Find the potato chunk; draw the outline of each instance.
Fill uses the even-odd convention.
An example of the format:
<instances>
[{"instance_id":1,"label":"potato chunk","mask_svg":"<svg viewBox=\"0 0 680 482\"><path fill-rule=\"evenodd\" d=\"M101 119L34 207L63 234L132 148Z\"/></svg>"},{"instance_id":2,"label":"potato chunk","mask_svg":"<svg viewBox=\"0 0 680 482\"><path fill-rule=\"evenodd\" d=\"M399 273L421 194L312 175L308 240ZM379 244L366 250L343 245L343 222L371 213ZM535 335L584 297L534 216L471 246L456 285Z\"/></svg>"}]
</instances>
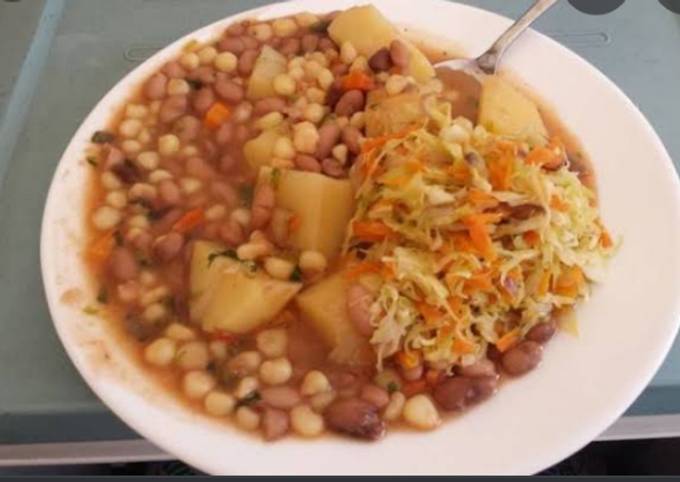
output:
<instances>
[{"instance_id":1,"label":"potato chunk","mask_svg":"<svg viewBox=\"0 0 680 482\"><path fill-rule=\"evenodd\" d=\"M275 95L273 84L274 78L278 75L287 71L287 61L285 57L277 51L265 45L262 50L256 61L250 78L248 83L247 96L249 99L256 100Z\"/></svg>"},{"instance_id":2,"label":"potato chunk","mask_svg":"<svg viewBox=\"0 0 680 482\"><path fill-rule=\"evenodd\" d=\"M222 331L238 334L246 333L273 319L300 290L301 284L275 280L260 272L252 274L246 265L231 257L231 253L217 243L199 241L195 244L192 258L190 280L191 301L190 308L192 320L201 323L204 330L209 332Z\"/></svg>"},{"instance_id":3,"label":"potato chunk","mask_svg":"<svg viewBox=\"0 0 680 482\"><path fill-rule=\"evenodd\" d=\"M315 250L321 252L330 260L338 254L344 240L348 223L352 216L354 207L354 194L349 180L334 179L318 173L290 170L281 170L276 181L276 205L293 213L299 221L299 226L289 235L289 241L292 246L301 250ZM272 169L261 169L260 182L269 182Z\"/></svg>"},{"instance_id":4,"label":"potato chunk","mask_svg":"<svg viewBox=\"0 0 680 482\"><path fill-rule=\"evenodd\" d=\"M354 365L364 365L372 363L375 359L367 338L361 336L350 319L347 308L347 293L349 282L342 272L331 276L307 289L296 297L296 302L305 321L311 324L328 346L332 348L330 359L336 363Z\"/></svg>"},{"instance_id":5,"label":"potato chunk","mask_svg":"<svg viewBox=\"0 0 680 482\"><path fill-rule=\"evenodd\" d=\"M366 113L366 134L369 138L398 132L410 125L424 120L426 115L422 106L422 99L417 92L408 92L389 97L384 90L376 90L369 93L368 97Z\"/></svg>"},{"instance_id":6,"label":"potato chunk","mask_svg":"<svg viewBox=\"0 0 680 482\"><path fill-rule=\"evenodd\" d=\"M373 5L353 7L342 12L333 20L328 29L329 35L339 46L344 42L350 42L356 49L358 53L368 58L381 48L388 47L394 39L398 39L408 47L410 54L409 74L419 82L425 82L435 76L434 68L422 52L400 34L393 24L388 21Z\"/></svg>"},{"instance_id":7,"label":"potato chunk","mask_svg":"<svg viewBox=\"0 0 680 482\"><path fill-rule=\"evenodd\" d=\"M503 78L496 76L491 76L484 81L480 100L479 123L492 133L510 136L525 140L533 145L544 145L548 136L547 130L540 113L535 103Z\"/></svg>"},{"instance_id":8,"label":"potato chunk","mask_svg":"<svg viewBox=\"0 0 680 482\"><path fill-rule=\"evenodd\" d=\"M259 169L260 167L270 165L273 154L274 144L284 131L280 128L264 130L259 136L245 143L243 147L243 154L248 164L254 169Z\"/></svg>"}]
</instances>

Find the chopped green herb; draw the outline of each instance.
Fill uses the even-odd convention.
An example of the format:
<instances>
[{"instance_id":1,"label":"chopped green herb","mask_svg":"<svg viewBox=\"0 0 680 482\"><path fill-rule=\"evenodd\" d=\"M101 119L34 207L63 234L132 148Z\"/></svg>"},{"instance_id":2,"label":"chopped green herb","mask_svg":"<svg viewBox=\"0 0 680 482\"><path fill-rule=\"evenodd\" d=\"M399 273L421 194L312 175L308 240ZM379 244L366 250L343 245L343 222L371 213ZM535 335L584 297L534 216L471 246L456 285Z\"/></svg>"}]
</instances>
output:
<instances>
[{"instance_id":1,"label":"chopped green herb","mask_svg":"<svg viewBox=\"0 0 680 482\"><path fill-rule=\"evenodd\" d=\"M271 173L271 178L270 180L272 185L275 189L278 188L280 182L281 176L282 173L280 168L274 168Z\"/></svg>"},{"instance_id":2,"label":"chopped green herb","mask_svg":"<svg viewBox=\"0 0 680 482\"><path fill-rule=\"evenodd\" d=\"M86 159L87 163L96 168L99 164L97 158L93 156L87 156Z\"/></svg>"},{"instance_id":3,"label":"chopped green herb","mask_svg":"<svg viewBox=\"0 0 680 482\"><path fill-rule=\"evenodd\" d=\"M106 304L108 301L108 293L105 287L101 287L96 298L98 303L102 304Z\"/></svg>"},{"instance_id":4,"label":"chopped green herb","mask_svg":"<svg viewBox=\"0 0 680 482\"><path fill-rule=\"evenodd\" d=\"M249 185L244 185L240 187L239 193L243 204L247 206L251 205L254 193L253 187Z\"/></svg>"},{"instance_id":5,"label":"chopped green herb","mask_svg":"<svg viewBox=\"0 0 680 482\"><path fill-rule=\"evenodd\" d=\"M85 314L93 316L98 314L98 309L92 306L86 306L83 310L83 311Z\"/></svg>"},{"instance_id":6,"label":"chopped green herb","mask_svg":"<svg viewBox=\"0 0 680 482\"><path fill-rule=\"evenodd\" d=\"M391 394L399 390L400 389L399 384L393 381L387 385L387 391Z\"/></svg>"},{"instance_id":7,"label":"chopped green herb","mask_svg":"<svg viewBox=\"0 0 680 482\"><path fill-rule=\"evenodd\" d=\"M290 281L297 282L301 282L303 278L302 276L302 272L299 266L296 266L290 277Z\"/></svg>"},{"instance_id":8,"label":"chopped green herb","mask_svg":"<svg viewBox=\"0 0 680 482\"><path fill-rule=\"evenodd\" d=\"M92 142L98 144L103 144L112 142L115 138L113 134L109 132L105 131L96 131L93 135L91 139Z\"/></svg>"},{"instance_id":9,"label":"chopped green herb","mask_svg":"<svg viewBox=\"0 0 680 482\"><path fill-rule=\"evenodd\" d=\"M231 249L229 249L224 251L211 253L208 257L208 266L210 267L215 260L216 259L220 257L225 257L237 260L238 258L235 250Z\"/></svg>"},{"instance_id":10,"label":"chopped green herb","mask_svg":"<svg viewBox=\"0 0 680 482\"><path fill-rule=\"evenodd\" d=\"M192 79L187 79L187 83L189 84L192 89L197 90L201 89L204 85L200 80Z\"/></svg>"},{"instance_id":11,"label":"chopped green herb","mask_svg":"<svg viewBox=\"0 0 680 482\"><path fill-rule=\"evenodd\" d=\"M261 396L259 392L257 391L253 391L237 402L237 407L246 406L250 406L254 404L255 404L261 400Z\"/></svg>"}]
</instances>

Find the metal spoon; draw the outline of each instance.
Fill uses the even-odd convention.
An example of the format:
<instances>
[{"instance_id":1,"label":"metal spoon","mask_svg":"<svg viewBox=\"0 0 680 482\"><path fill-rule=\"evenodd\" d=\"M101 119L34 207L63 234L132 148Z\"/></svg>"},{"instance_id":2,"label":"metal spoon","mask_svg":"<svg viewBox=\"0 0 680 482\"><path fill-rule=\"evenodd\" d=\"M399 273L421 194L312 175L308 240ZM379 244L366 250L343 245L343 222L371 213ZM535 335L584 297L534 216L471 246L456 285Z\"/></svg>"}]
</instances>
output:
<instances>
[{"instance_id":1,"label":"metal spoon","mask_svg":"<svg viewBox=\"0 0 680 482\"><path fill-rule=\"evenodd\" d=\"M485 74L491 75L495 74L499 63L502 56L509 46L536 20L544 13L560 0L537 0L532 7L507 30L499 38L485 53L475 59L459 59L449 60L436 64L436 68L443 67L453 70L459 70L469 74L476 78L480 78Z\"/></svg>"}]
</instances>

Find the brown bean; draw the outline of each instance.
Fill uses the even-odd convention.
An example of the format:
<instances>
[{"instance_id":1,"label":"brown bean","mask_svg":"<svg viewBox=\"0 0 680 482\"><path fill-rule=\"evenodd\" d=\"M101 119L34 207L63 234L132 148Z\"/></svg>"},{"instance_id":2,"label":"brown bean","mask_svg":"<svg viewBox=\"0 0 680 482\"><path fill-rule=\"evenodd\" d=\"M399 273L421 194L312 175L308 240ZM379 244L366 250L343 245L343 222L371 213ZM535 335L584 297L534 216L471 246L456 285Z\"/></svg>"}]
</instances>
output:
<instances>
[{"instance_id":1,"label":"brown bean","mask_svg":"<svg viewBox=\"0 0 680 482\"><path fill-rule=\"evenodd\" d=\"M153 237L150 233L146 231L142 231L134 236L134 237L131 241L132 246L139 251L145 254L149 252L151 245L153 241Z\"/></svg>"},{"instance_id":2,"label":"brown bean","mask_svg":"<svg viewBox=\"0 0 680 482\"><path fill-rule=\"evenodd\" d=\"M296 38L289 38L284 40L278 50L282 55L287 56L293 56L297 55L300 51L301 45L300 39Z\"/></svg>"},{"instance_id":3,"label":"brown bean","mask_svg":"<svg viewBox=\"0 0 680 482\"><path fill-rule=\"evenodd\" d=\"M245 94L244 87L228 79L219 79L215 84L215 90L220 97L230 103L235 104L239 103L244 98Z\"/></svg>"},{"instance_id":4,"label":"brown bean","mask_svg":"<svg viewBox=\"0 0 680 482\"><path fill-rule=\"evenodd\" d=\"M335 400L325 411L324 415L329 428L335 431L359 438L371 440L376 440L385 435L385 422L381 419L377 408L372 404L357 398L351 398L344 400Z\"/></svg>"},{"instance_id":5,"label":"brown bean","mask_svg":"<svg viewBox=\"0 0 680 482\"><path fill-rule=\"evenodd\" d=\"M159 114L160 121L164 123L171 123L183 116L186 112L188 107L188 99L186 95L178 95L176 96L172 96L165 100L162 105Z\"/></svg>"},{"instance_id":6,"label":"brown bean","mask_svg":"<svg viewBox=\"0 0 680 482\"><path fill-rule=\"evenodd\" d=\"M362 135L359 129L353 126L348 125L343 128L342 135L342 142L346 145L350 153L357 155L361 153L361 139Z\"/></svg>"},{"instance_id":7,"label":"brown bean","mask_svg":"<svg viewBox=\"0 0 680 482\"><path fill-rule=\"evenodd\" d=\"M536 216L541 215L545 212L543 207L539 205L531 204L523 204L525 205L514 206L510 208L510 216L515 219L520 220L526 220Z\"/></svg>"},{"instance_id":8,"label":"brown bean","mask_svg":"<svg viewBox=\"0 0 680 482\"><path fill-rule=\"evenodd\" d=\"M250 75L254 67L257 58L259 54L257 50L252 49L248 49L243 52L240 57L238 63L238 71L241 75L245 76Z\"/></svg>"},{"instance_id":9,"label":"brown bean","mask_svg":"<svg viewBox=\"0 0 680 482\"><path fill-rule=\"evenodd\" d=\"M215 95L213 89L209 87L204 87L199 90L194 96L192 106L198 113L203 114L208 111L215 101Z\"/></svg>"},{"instance_id":10,"label":"brown bean","mask_svg":"<svg viewBox=\"0 0 680 482\"><path fill-rule=\"evenodd\" d=\"M215 69L211 66L206 65L199 67L193 71L188 75L189 79L199 82L203 84L213 84L216 80L216 76Z\"/></svg>"},{"instance_id":11,"label":"brown bean","mask_svg":"<svg viewBox=\"0 0 680 482\"><path fill-rule=\"evenodd\" d=\"M348 73L349 69L348 65L341 62L338 62L331 66L330 70L336 78L344 75Z\"/></svg>"},{"instance_id":12,"label":"brown bean","mask_svg":"<svg viewBox=\"0 0 680 482\"><path fill-rule=\"evenodd\" d=\"M167 76L161 73L157 73L150 78L146 83L144 89L145 96L150 100L158 100L164 98L166 94L167 84L168 79Z\"/></svg>"},{"instance_id":13,"label":"brown bean","mask_svg":"<svg viewBox=\"0 0 680 482\"><path fill-rule=\"evenodd\" d=\"M533 341L523 341L503 354L501 361L504 371L513 376L519 376L527 373L539 365L542 359L542 352L543 348L540 344Z\"/></svg>"},{"instance_id":14,"label":"brown bean","mask_svg":"<svg viewBox=\"0 0 680 482\"><path fill-rule=\"evenodd\" d=\"M390 397L387 391L375 385L371 384L367 384L362 387L360 394L361 399L374 405L376 408L381 409L385 407L390 401Z\"/></svg>"},{"instance_id":15,"label":"brown bean","mask_svg":"<svg viewBox=\"0 0 680 482\"><path fill-rule=\"evenodd\" d=\"M211 191L212 195L216 197L229 207L236 207L239 203L239 195L236 189L231 185L227 183L218 181L211 184Z\"/></svg>"},{"instance_id":16,"label":"brown bean","mask_svg":"<svg viewBox=\"0 0 680 482\"><path fill-rule=\"evenodd\" d=\"M247 26L243 23L242 22L238 22L231 25L226 29L226 33L233 36L239 36L243 35L246 31Z\"/></svg>"},{"instance_id":17,"label":"brown bean","mask_svg":"<svg viewBox=\"0 0 680 482\"><path fill-rule=\"evenodd\" d=\"M433 393L433 397L438 404L445 410L450 411L461 411L488 398L495 393L497 386L497 377L479 377L473 378L458 376L448 379L434 388Z\"/></svg>"},{"instance_id":18,"label":"brown bean","mask_svg":"<svg viewBox=\"0 0 680 482\"><path fill-rule=\"evenodd\" d=\"M252 132L248 126L244 124L241 124L236 127L234 135L234 142L237 144L242 144L246 142L251 136Z\"/></svg>"},{"instance_id":19,"label":"brown bean","mask_svg":"<svg viewBox=\"0 0 680 482\"><path fill-rule=\"evenodd\" d=\"M320 38L318 45L318 50L323 51L324 51L331 49L335 49L336 46L334 42L328 37L324 36Z\"/></svg>"},{"instance_id":20,"label":"brown bean","mask_svg":"<svg viewBox=\"0 0 680 482\"><path fill-rule=\"evenodd\" d=\"M397 67L402 69L406 69L409 65L410 59L410 53L406 45L401 41L396 39L390 44L390 48L389 50L391 62Z\"/></svg>"},{"instance_id":21,"label":"brown bean","mask_svg":"<svg viewBox=\"0 0 680 482\"><path fill-rule=\"evenodd\" d=\"M187 143L192 141L197 138L201 128L201 121L194 116L186 115L177 120L173 126L173 131L179 138L182 142Z\"/></svg>"},{"instance_id":22,"label":"brown bean","mask_svg":"<svg viewBox=\"0 0 680 482\"><path fill-rule=\"evenodd\" d=\"M264 412L262 420L262 427L265 440L270 441L276 440L284 436L288 432L290 423L288 413L281 410L271 409L267 408Z\"/></svg>"},{"instance_id":23,"label":"brown bean","mask_svg":"<svg viewBox=\"0 0 680 482\"><path fill-rule=\"evenodd\" d=\"M339 116L350 116L364 108L365 99L362 91L358 90L350 90L340 97L335 107L335 113Z\"/></svg>"},{"instance_id":24,"label":"brown bean","mask_svg":"<svg viewBox=\"0 0 680 482\"><path fill-rule=\"evenodd\" d=\"M370 308L374 300L370 292L362 285L357 282L349 286L347 293L347 304L348 314L350 319L361 334L365 336L372 335L374 328L371 323L371 317Z\"/></svg>"},{"instance_id":25,"label":"brown bean","mask_svg":"<svg viewBox=\"0 0 680 482\"><path fill-rule=\"evenodd\" d=\"M184 238L182 234L175 232L171 232L163 236L159 236L154 243L153 248L156 257L162 261L167 262L173 259L181 252L184 245Z\"/></svg>"},{"instance_id":26,"label":"brown bean","mask_svg":"<svg viewBox=\"0 0 680 482\"><path fill-rule=\"evenodd\" d=\"M241 37L241 38L243 42L246 49L257 49L259 46L259 41L253 37L251 36L245 35Z\"/></svg>"},{"instance_id":27,"label":"brown bean","mask_svg":"<svg viewBox=\"0 0 680 482\"><path fill-rule=\"evenodd\" d=\"M169 62L164 66L163 71L169 78L173 78L182 79L186 77L187 73L179 63L175 61L171 61L173 62Z\"/></svg>"},{"instance_id":28,"label":"brown bean","mask_svg":"<svg viewBox=\"0 0 680 482\"><path fill-rule=\"evenodd\" d=\"M294 162L297 168L304 171L314 172L318 173L321 172L321 166L317 159L311 156L300 154L295 157Z\"/></svg>"},{"instance_id":29,"label":"brown bean","mask_svg":"<svg viewBox=\"0 0 680 482\"><path fill-rule=\"evenodd\" d=\"M318 129L319 139L315 155L319 159L324 159L330 156L333 148L339 141L341 133L340 127L334 122L327 122Z\"/></svg>"},{"instance_id":30,"label":"brown bean","mask_svg":"<svg viewBox=\"0 0 680 482\"><path fill-rule=\"evenodd\" d=\"M169 179L165 179L159 183L158 188L159 198L163 206L175 206L180 203L182 198L180 189L175 182Z\"/></svg>"},{"instance_id":31,"label":"brown bean","mask_svg":"<svg viewBox=\"0 0 680 482\"><path fill-rule=\"evenodd\" d=\"M346 172L344 168L340 162L333 158L327 158L322 161L321 165L323 173L330 177L337 178L341 178L345 176Z\"/></svg>"},{"instance_id":32,"label":"brown bean","mask_svg":"<svg viewBox=\"0 0 680 482\"><path fill-rule=\"evenodd\" d=\"M116 147L108 144L105 148L104 169L109 170L120 164L124 162L125 156L121 150Z\"/></svg>"},{"instance_id":33,"label":"brown bean","mask_svg":"<svg viewBox=\"0 0 680 482\"><path fill-rule=\"evenodd\" d=\"M218 145L223 146L231 142L234 137L234 125L231 123L225 123L218 129L215 135L215 138Z\"/></svg>"},{"instance_id":34,"label":"brown bean","mask_svg":"<svg viewBox=\"0 0 680 482\"><path fill-rule=\"evenodd\" d=\"M236 55L240 55L245 49L245 45L240 37L224 37L219 41L218 45L219 51L228 51L233 53Z\"/></svg>"},{"instance_id":35,"label":"brown bean","mask_svg":"<svg viewBox=\"0 0 680 482\"><path fill-rule=\"evenodd\" d=\"M459 368L458 373L463 376L470 377L497 376L496 368L494 363L490 360L486 358L483 358L474 363L474 364Z\"/></svg>"},{"instance_id":36,"label":"brown bean","mask_svg":"<svg viewBox=\"0 0 680 482\"><path fill-rule=\"evenodd\" d=\"M233 247L242 244L245 240L245 234L241 225L236 222L237 221L229 220L224 224L222 225L219 231L219 235L222 240L228 245Z\"/></svg>"},{"instance_id":37,"label":"brown bean","mask_svg":"<svg viewBox=\"0 0 680 482\"><path fill-rule=\"evenodd\" d=\"M299 404L301 400L301 398L297 390L293 388L285 386L279 387L268 387L260 390L260 394L264 403L274 408L289 410Z\"/></svg>"},{"instance_id":38,"label":"brown bean","mask_svg":"<svg viewBox=\"0 0 680 482\"><path fill-rule=\"evenodd\" d=\"M266 183L258 186L254 194L251 210L251 227L254 229L260 229L266 226L269 222L271 218L273 209L275 205L275 192L273 188L270 184Z\"/></svg>"},{"instance_id":39,"label":"brown bean","mask_svg":"<svg viewBox=\"0 0 680 482\"><path fill-rule=\"evenodd\" d=\"M301 45L303 52L308 53L314 52L317 48L320 39L318 35L313 33L307 33L302 37L301 41Z\"/></svg>"},{"instance_id":40,"label":"brown bean","mask_svg":"<svg viewBox=\"0 0 680 482\"><path fill-rule=\"evenodd\" d=\"M186 162L186 173L191 176L195 177L202 180L209 180L215 176L215 171L203 158L199 157L190 157Z\"/></svg>"},{"instance_id":41,"label":"brown bean","mask_svg":"<svg viewBox=\"0 0 680 482\"><path fill-rule=\"evenodd\" d=\"M218 153L218 148L215 142L209 139L205 138L199 141L198 146L201 151L204 158L208 161L213 161Z\"/></svg>"},{"instance_id":42,"label":"brown bean","mask_svg":"<svg viewBox=\"0 0 680 482\"><path fill-rule=\"evenodd\" d=\"M184 212L179 208L175 208L165 213L155 224L155 231L159 233L164 233L168 232L177 221L183 216Z\"/></svg>"},{"instance_id":43,"label":"brown bean","mask_svg":"<svg viewBox=\"0 0 680 482\"><path fill-rule=\"evenodd\" d=\"M266 97L255 102L253 109L253 114L257 116L262 116L267 114L271 112L281 112L285 109L286 105L286 101L282 98L278 97Z\"/></svg>"},{"instance_id":44,"label":"brown bean","mask_svg":"<svg viewBox=\"0 0 680 482\"><path fill-rule=\"evenodd\" d=\"M238 159L227 153L221 156L220 163L220 171L225 174L229 174L233 172L238 166Z\"/></svg>"},{"instance_id":45,"label":"brown bean","mask_svg":"<svg viewBox=\"0 0 680 482\"><path fill-rule=\"evenodd\" d=\"M371 69L376 72L380 72L389 70L392 66L392 62L390 54L390 50L386 48L381 48L371 56L368 62Z\"/></svg>"},{"instance_id":46,"label":"brown bean","mask_svg":"<svg viewBox=\"0 0 680 482\"><path fill-rule=\"evenodd\" d=\"M552 338L555 333L557 328L557 324L552 320L540 323L539 323L530 329L526 336L526 339L532 341L542 344L546 343Z\"/></svg>"},{"instance_id":47,"label":"brown bean","mask_svg":"<svg viewBox=\"0 0 680 482\"><path fill-rule=\"evenodd\" d=\"M139 272L138 264L132 252L128 249L124 247L117 247L112 251L110 261L110 268L114 277L120 281L127 281L137 277Z\"/></svg>"}]
</instances>

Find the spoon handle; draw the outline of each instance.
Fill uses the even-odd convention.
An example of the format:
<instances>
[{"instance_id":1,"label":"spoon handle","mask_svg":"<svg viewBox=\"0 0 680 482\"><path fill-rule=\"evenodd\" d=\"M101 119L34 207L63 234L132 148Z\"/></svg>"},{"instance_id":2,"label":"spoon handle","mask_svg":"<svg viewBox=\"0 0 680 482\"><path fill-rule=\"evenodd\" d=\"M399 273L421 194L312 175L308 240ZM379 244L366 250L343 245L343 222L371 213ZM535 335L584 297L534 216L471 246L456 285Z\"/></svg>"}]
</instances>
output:
<instances>
[{"instance_id":1,"label":"spoon handle","mask_svg":"<svg viewBox=\"0 0 680 482\"><path fill-rule=\"evenodd\" d=\"M544 13L560 0L536 0L533 6L506 31L502 34L496 42L492 45L490 49L477 59L477 62L482 71L488 74L494 74L499 60L507 48L536 20Z\"/></svg>"}]
</instances>

